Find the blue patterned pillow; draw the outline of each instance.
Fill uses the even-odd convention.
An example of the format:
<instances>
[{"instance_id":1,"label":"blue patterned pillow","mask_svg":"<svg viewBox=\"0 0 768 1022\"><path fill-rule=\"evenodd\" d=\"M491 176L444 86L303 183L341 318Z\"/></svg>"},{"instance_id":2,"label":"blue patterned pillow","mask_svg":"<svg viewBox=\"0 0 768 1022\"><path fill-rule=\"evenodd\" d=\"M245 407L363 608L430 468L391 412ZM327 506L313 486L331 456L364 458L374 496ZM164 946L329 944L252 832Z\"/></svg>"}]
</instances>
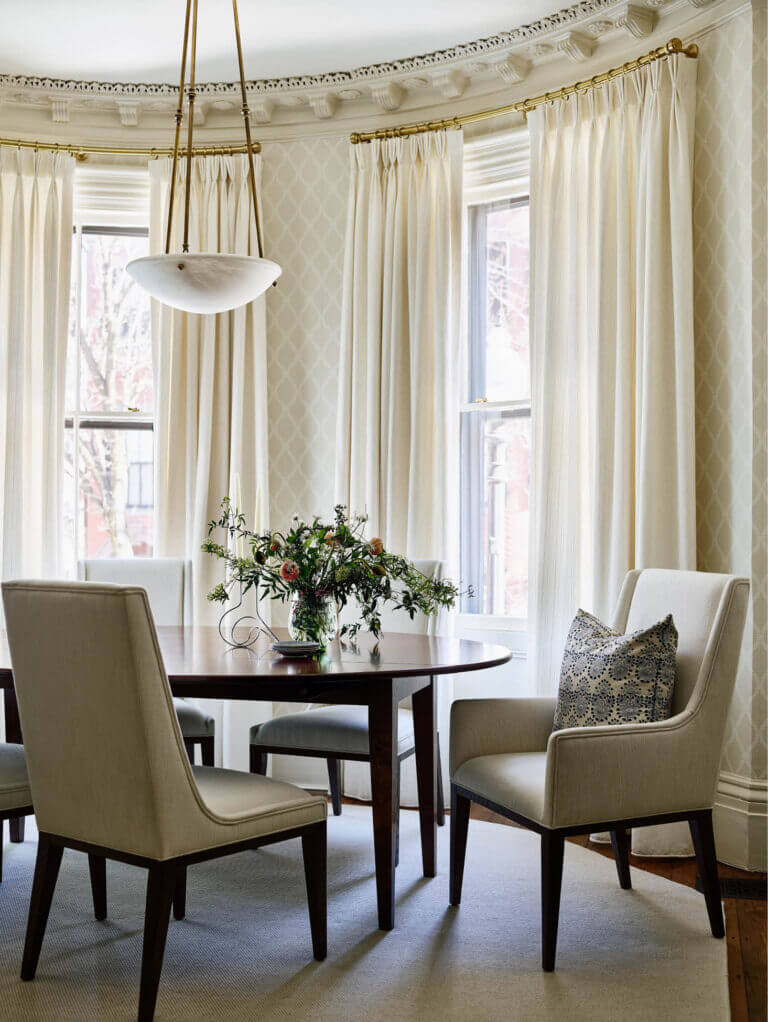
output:
<instances>
[{"instance_id":1,"label":"blue patterned pillow","mask_svg":"<svg viewBox=\"0 0 768 1022\"><path fill-rule=\"evenodd\" d=\"M610 724L644 723L666 719L670 716L675 677L675 664L678 636L671 614L651 627L628 634L617 633L588 612L579 610L569 630L562 663L559 692L553 730L574 727Z\"/></svg>"}]
</instances>

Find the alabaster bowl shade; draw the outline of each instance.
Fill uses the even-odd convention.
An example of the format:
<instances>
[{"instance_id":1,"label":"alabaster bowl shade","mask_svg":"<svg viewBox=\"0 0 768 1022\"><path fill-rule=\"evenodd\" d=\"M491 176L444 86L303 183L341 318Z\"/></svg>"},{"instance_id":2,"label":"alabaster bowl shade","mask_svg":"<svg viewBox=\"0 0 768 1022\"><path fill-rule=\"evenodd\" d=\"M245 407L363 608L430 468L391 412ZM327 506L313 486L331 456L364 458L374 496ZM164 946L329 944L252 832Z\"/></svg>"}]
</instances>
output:
<instances>
[{"instance_id":1,"label":"alabaster bowl shade","mask_svg":"<svg viewBox=\"0 0 768 1022\"><path fill-rule=\"evenodd\" d=\"M281 267L273 261L261 258L220 253L177 254L138 258L127 264L126 270L152 297L165 304L183 311L201 314L215 314L239 307L259 297L282 273Z\"/></svg>"}]
</instances>

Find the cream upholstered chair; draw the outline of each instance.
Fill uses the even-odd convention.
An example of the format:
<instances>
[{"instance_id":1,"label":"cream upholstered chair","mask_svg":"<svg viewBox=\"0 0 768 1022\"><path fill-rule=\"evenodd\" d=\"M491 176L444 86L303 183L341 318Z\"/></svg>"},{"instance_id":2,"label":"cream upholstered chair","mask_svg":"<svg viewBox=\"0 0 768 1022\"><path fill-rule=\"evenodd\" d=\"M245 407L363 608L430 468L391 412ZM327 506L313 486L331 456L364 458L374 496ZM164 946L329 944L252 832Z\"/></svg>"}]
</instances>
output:
<instances>
[{"instance_id":1,"label":"cream upholstered chair","mask_svg":"<svg viewBox=\"0 0 768 1022\"><path fill-rule=\"evenodd\" d=\"M191 588L191 563L179 558L145 558L117 559L106 558L78 561L78 576L82 581L101 582L138 586L147 592L156 626L182 626L189 615L192 601ZM214 766L215 723L213 718L188 701L174 697L174 703L186 748L193 763L196 744L200 746L202 765Z\"/></svg>"},{"instance_id":2,"label":"cream upholstered chair","mask_svg":"<svg viewBox=\"0 0 768 1022\"><path fill-rule=\"evenodd\" d=\"M654 723L572 728L552 732L556 699L506 699L457 701L452 707L450 754L451 788L451 905L460 901L471 802L477 802L539 833L542 840L542 909L543 969L554 969L565 836L610 830L621 887L631 887L626 828L684 820L689 821L713 936L725 936L712 825L712 811L725 724L739 656L749 592L749 580L728 575L666 570L635 570L626 575L613 627L624 633L650 626L671 612L679 634L676 680L671 718Z\"/></svg>"},{"instance_id":3,"label":"cream upholstered chair","mask_svg":"<svg viewBox=\"0 0 768 1022\"><path fill-rule=\"evenodd\" d=\"M332 705L319 707L274 718L252 727L250 733L250 768L253 773L266 774L269 753L326 758L328 767L329 783L334 815L342 813L340 763L345 760L366 762L370 760L367 707ZM398 709L398 762L415 754L414 724L410 697ZM442 561L418 560L413 563L419 571L431 578L439 579L442 571ZM438 767L437 818L440 827L445 823L442 772ZM393 630L421 630L405 614L393 621ZM438 765L440 760L438 735L437 750Z\"/></svg>"},{"instance_id":4,"label":"cream upholstered chair","mask_svg":"<svg viewBox=\"0 0 768 1022\"><path fill-rule=\"evenodd\" d=\"M27 773L23 746L9 743L0 743L0 883L2 879L3 851L3 821L23 818L33 813L32 800Z\"/></svg>"},{"instance_id":5,"label":"cream upholstered chair","mask_svg":"<svg viewBox=\"0 0 768 1022\"><path fill-rule=\"evenodd\" d=\"M153 1018L171 905L177 918L183 918L187 865L293 837L302 837L314 955L319 960L326 956L326 801L296 787L247 773L190 765L182 740L146 594L141 588L84 583L31 582L5 582L2 587L9 642L31 786L40 836L21 973L22 979L33 980L64 847L89 853L94 894L101 893L101 916L106 914L105 856L149 869L138 1019Z\"/></svg>"}]
</instances>

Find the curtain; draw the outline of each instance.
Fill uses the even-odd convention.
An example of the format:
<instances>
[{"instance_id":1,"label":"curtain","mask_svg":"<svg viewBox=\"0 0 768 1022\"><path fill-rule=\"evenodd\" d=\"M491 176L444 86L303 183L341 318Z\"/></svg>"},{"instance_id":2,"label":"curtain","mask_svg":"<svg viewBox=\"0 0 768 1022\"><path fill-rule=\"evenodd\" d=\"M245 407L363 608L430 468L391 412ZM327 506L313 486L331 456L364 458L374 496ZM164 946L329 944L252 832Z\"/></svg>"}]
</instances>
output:
<instances>
[{"instance_id":1,"label":"curtain","mask_svg":"<svg viewBox=\"0 0 768 1022\"><path fill-rule=\"evenodd\" d=\"M694 392L692 225L693 128L696 62L674 55L585 93L539 107L528 116L531 135L531 240L532 510L530 561L531 670L538 692L555 693L566 632L580 605L610 622L623 576L631 567L695 568ZM680 832L634 832L634 851L682 850Z\"/></svg>"},{"instance_id":2,"label":"curtain","mask_svg":"<svg viewBox=\"0 0 768 1022\"><path fill-rule=\"evenodd\" d=\"M458 457L458 375L460 336L462 133L441 131L350 146L351 169L345 254L335 477L335 500L369 515L370 534L381 536L388 548L412 559L442 560L450 577L455 565ZM345 765L345 790L357 797L370 797L368 765ZM443 758L447 757L450 680L440 679L438 691L438 724L443 736ZM411 763L403 772L402 803L416 804L415 778Z\"/></svg>"},{"instance_id":3,"label":"curtain","mask_svg":"<svg viewBox=\"0 0 768 1022\"><path fill-rule=\"evenodd\" d=\"M236 499L252 529L266 528L268 508L265 297L243 307L217 315L188 315L153 301L152 322L156 436L155 499L156 556L182 556L192 562L193 592L192 613L195 624L217 624L220 608L207 602L206 594L223 576L222 563L201 552L200 545L224 495ZM248 182L248 162L246 156L218 156L194 159L192 167L190 214L190 251L195 252L224 252L257 255L257 240ZM247 769L248 719L243 707L204 703L217 722L217 755L222 763ZM155 254L164 250L171 161L164 159L151 162L150 250ZM176 186L172 251L181 251L185 168L180 165ZM261 158L256 158L257 186L261 178Z\"/></svg>"},{"instance_id":4,"label":"curtain","mask_svg":"<svg viewBox=\"0 0 768 1022\"><path fill-rule=\"evenodd\" d=\"M73 185L74 157L65 154L0 147L0 372L0 577L7 579L22 576L56 577L62 569L62 478L64 451L64 414L73 217Z\"/></svg>"}]
</instances>

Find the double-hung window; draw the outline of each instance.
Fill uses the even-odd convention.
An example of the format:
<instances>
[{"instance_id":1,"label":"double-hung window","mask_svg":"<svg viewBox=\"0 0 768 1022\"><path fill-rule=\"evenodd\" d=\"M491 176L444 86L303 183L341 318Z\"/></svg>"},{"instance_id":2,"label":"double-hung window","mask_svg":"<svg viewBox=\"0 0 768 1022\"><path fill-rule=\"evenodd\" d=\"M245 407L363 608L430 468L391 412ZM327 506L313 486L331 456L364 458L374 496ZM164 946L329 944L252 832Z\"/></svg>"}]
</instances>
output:
<instances>
[{"instance_id":1,"label":"double-hung window","mask_svg":"<svg viewBox=\"0 0 768 1022\"><path fill-rule=\"evenodd\" d=\"M71 305L67 369L64 468L66 537L70 546L69 563L81 558L152 556L154 540L153 449L153 387L149 297L125 273L126 262L149 253L146 227L109 226L101 216L96 224L77 221L73 237Z\"/></svg>"},{"instance_id":2,"label":"double-hung window","mask_svg":"<svg viewBox=\"0 0 768 1022\"><path fill-rule=\"evenodd\" d=\"M464 600L463 612L522 620L527 619L530 425L531 421L529 340L529 213L527 197L516 197L468 206L467 289L468 322L465 391L461 412L461 572L463 581L473 586L476 597Z\"/></svg>"}]
</instances>

